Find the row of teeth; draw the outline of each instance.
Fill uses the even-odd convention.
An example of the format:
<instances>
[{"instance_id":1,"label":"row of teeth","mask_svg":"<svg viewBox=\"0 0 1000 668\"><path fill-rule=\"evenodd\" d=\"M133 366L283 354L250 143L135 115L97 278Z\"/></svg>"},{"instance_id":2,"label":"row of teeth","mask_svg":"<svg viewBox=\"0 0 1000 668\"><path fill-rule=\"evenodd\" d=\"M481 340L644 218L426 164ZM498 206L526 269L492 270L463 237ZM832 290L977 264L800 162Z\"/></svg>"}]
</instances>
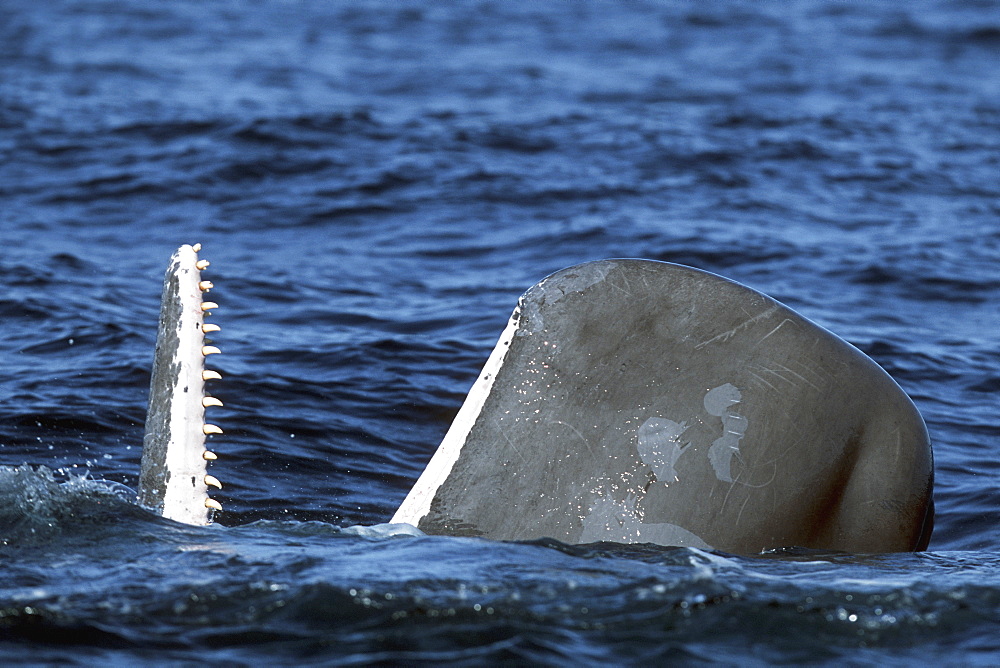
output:
<instances>
[{"instance_id":1,"label":"row of teeth","mask_svg":"<svg viewBox=\"0 0 1000 668\"><path fill-rule=\"evenodd\" d=\"M223 406L222 402L217 398L207 395L202 398L202 405L206 408ZM216 434L222 434L223 430L214 424L206 423L203 426L203 432L207 437ZM204 381L215 380L221 380L222 376L215 370L202 369L202 377ZM218 308L218 304L211 301L202 301L201 310L205 315L209 315L211 310ZM204 481L207 486L221 489L222 485L218 479L211 475L206 475ZM217 511L223 510L221 504L215 499L207 498L205 502L205 507ZM203 323L202 328L203 334L218 332L221 328L217 324ZM202 350L203 356L220 353L219 348L209 345L203 345ZM199 287L203 294L209 292L214 286L211 281L204 280L199 282ZM214 461L218 458L214 452L206 449L203 454L203 458L207 461ZM207 260L198 260L195 265L199 271L205 270L211 263ZM201 249L201 243L193 245L194 252L198 253Z\"/></svg>"}]
</instances>

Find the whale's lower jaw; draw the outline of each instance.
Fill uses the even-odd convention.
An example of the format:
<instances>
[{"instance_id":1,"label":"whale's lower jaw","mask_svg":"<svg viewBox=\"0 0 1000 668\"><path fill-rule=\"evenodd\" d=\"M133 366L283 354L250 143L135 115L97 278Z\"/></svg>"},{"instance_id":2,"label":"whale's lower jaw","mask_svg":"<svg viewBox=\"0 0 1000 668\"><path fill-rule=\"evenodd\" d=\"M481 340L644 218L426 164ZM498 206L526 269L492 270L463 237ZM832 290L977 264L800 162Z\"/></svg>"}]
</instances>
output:
<instances>
[{"instance_id":1,"label":"whale's lower jaw","mask_svg":"<svg viewBox=\"0 0 1000 668\"><path fill-rule=\"evenodd\" d=\"M211 283L201 280L201 271L209 262L198 259L199 246L182 245L172 257L164 278L160 317L143 446L139 491L140 504L170 519L194 525L211 523L213 512L221 506L208 496L208 486L220 486L215 478L207 474L207 462L216 458L205 446L207 434L222 433L218 428L205 422L205 408L222 404L205 393L205 381L220 378L219 373L205 370L204 357L219 350L206 344L205 334L218 330L217 326L204 323L204 313L217 305L203 300L203 293L212 287Z\"/></svg>"}]
</instances>

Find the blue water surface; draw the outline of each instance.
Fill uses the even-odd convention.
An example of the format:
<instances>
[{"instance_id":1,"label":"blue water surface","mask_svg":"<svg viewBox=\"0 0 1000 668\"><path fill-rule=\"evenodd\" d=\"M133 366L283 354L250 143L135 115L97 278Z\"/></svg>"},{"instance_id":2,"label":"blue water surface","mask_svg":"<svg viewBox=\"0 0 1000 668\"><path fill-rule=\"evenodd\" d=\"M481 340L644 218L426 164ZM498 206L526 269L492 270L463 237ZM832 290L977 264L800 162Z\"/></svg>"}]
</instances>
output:
<instances>
[{"instance_id":1,"label":"blue water surface","mask_svg":"<svg viewBox=\"0 0 1000 668\"><path fill-rule=\"evenodd\" d=\"M478 664L511 661L548 664L715 663L994 664L1000 661L1000 403L1000 4L993 0L883 2L420 2L60 1L5 0L0 15L0 659L46 663ZM798 552L754 558L645 546L505 543L347 528L385 523L434 451L524 289L558 268L605 257L639 257L682 263L721 274L771 295L853 343L880 363L912 397L928 424L935 453L937 523L928 553L874 556ZM162 271L177 245L202 242L221 324L217 423L227 432L213 442L224 510L212 527L190 528L148 515L117 485L136 486Z\"/></svg>"}]
</instances>

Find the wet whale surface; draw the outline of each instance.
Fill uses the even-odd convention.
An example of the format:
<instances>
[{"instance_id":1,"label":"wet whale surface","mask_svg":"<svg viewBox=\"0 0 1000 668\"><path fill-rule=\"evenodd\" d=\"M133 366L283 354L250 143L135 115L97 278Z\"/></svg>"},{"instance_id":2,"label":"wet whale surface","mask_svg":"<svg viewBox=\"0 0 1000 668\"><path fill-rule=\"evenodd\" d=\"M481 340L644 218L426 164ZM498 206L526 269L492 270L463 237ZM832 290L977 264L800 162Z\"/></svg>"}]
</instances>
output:
<instances>
[{"instance_id":1,"label":"wet whale surface","mask_svg":"<svg viewBox=\"0 0 1000 668\"><path fill-rule=\"evenodd\" d=\"M998 422L1000 301L998 4L993 0L879 2L540 2L369 0L328 4L295 0L138 2L4 0L0 5L0 242L0 654L7 663L205 664L524 663L579 666L663 663L1000 664L1000 426ZM361 535L339 527L376 525L392 516L443 438L524 289L563 267L608 257L648 257L710 270L769 295L849 341L883 366L917 404L934 442L936 521L928 552L871 556L821 552L750 557L656 545L517 543L465 537ZM179 244L202 242L217 297L219 400L211 418L226 434L210 436L223 509L212 527L179 526L114 497L80 473L136 487L164 262ZM691 416L661 416L641 433L651 451ZM711 426L722 420L690 400Z\"/></svg>"},{"instance_id":2,"label":"wet whale surface","mask_svg":"<svg viewBox=\"0 0 1000 668\"><path fill-rule=\"evenodd\" d=\"M522 296L508 326L433 460L393 518L430 532L507 539L555 538L572 544L605 541L708 547L746 554L794 546L871 553L926 548L932 522L932 456L925 425L909 398L878 365L847 343L770 298L719 276L675 264L637 260L607 260L571 267L542 280Z\"/></svg>"}]
</instances>

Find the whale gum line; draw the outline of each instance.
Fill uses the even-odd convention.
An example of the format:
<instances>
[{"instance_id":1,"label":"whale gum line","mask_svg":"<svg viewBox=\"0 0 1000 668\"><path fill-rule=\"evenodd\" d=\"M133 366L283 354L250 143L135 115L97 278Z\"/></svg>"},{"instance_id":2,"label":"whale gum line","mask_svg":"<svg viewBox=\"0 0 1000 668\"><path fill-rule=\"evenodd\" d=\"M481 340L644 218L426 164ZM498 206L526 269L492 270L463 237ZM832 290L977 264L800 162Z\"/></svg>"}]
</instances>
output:
<instances>
[{"instance_id":1,"label":"whale gum line","mask_svg":"<svg viewBox=\"0 0 1000 668\"><path fill-rule=\"evenodd\" d=\"M216 504L208 496L208 482L219 483L207 474L207 460L215 457L205 448L206 434L218 428L205 424L205 400L204 358L206 354L203 291L196 246L183 245L172 257L165 273L158 332L150 385L150 393L144 434L139 489L139 503L170 519L197 525L209 524Z\"/></svg>"},{"instance_id":2,"label":"whale gum line","mask_svg":"<svg viewBox=\"0 0 1000 668\"><path fill-rule=\"evenodd\" d=\"M767 296L712 274L668 263L610 259L560 271L525 292L492 358L490 372L481 375L451 431L392 520L413 523L426 532L510 539L549 537L572 543L606 540L710 547L740 554L793 546L861 552L901 551L926 548L933 520L931 450L924 423L909 398L880 367L852 346Z\"/></svg>"}]
</instances>

